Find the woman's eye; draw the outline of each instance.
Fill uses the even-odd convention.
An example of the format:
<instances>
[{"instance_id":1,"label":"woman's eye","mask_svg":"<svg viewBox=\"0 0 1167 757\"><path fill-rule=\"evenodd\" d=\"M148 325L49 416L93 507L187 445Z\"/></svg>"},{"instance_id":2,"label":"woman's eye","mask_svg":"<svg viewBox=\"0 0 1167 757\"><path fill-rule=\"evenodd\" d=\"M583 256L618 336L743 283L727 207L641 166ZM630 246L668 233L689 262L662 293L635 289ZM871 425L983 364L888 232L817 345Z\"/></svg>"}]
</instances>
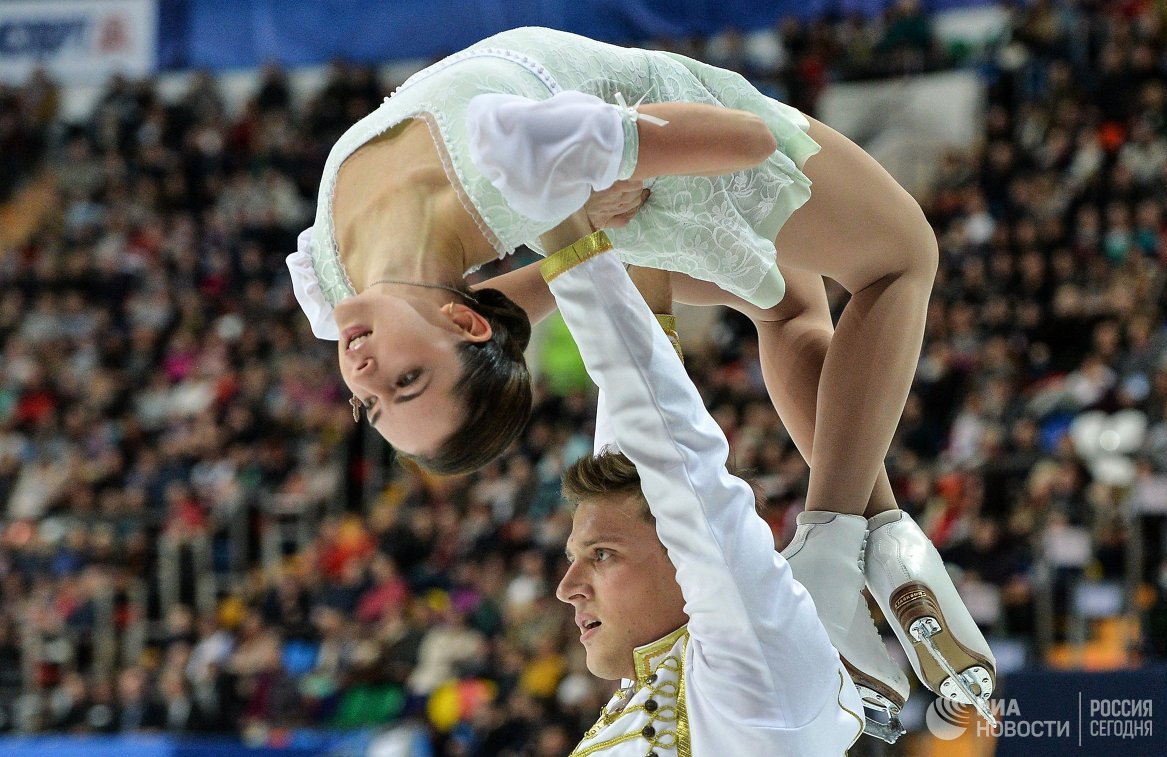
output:
<instances>
[{"instance_id":1,"label":"woman's eye","mask_svg":"<svg viewBox=\"0 0 1167 757\"><path fill-rule=\"evenodd\" d=\"M419 378L421 371L420 369L415 369L401 375L397 382L397 388L405 388L411 385Z\"/></svg>"}]
</instances>

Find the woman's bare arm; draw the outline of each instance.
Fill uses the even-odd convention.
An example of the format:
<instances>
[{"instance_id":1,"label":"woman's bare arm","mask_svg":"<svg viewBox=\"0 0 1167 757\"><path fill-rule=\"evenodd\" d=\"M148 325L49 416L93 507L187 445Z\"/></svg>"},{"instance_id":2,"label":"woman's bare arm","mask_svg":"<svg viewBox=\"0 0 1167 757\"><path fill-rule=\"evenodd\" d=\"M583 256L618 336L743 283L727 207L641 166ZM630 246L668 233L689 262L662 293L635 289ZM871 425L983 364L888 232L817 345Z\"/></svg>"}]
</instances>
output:
<instances>
[{"instance_id":1,"label":"woman's bare arm","mask_svg":"<svg viewBox=\"0 0 1167 757\"><path fill-rule=\"evenodd\" d=\"M540 321L556 309L556 304L540 272L536 262L471 286L472 290L491 288L500 290L526 312L532 324Z\"/></svg>"},{"instance_id":2,"label":"woman's bare arm","mask_svg":"<svg viewBox=\"0 0 1167 757\"><path fill-rule=\"evenodd\" d=\"M639 112L667 120L669 125L659 126L643 120L638 122L640 144L638 163L630 179L636 181L664 175L719 175L753 167L768 158L777 148L775 137L762 119L752 113L713 105L694 103L652 103L639 106Z\"/></svg>"},{"instance_id":3,"label":"woman's bare arm","mask_svg":"<svg viewBox=\"0 0 1167 757\"><path fill-rule=\"evenodd\" d=\"M651 194L639 181L622 181L605 190L594 192L584 208L566 219L555 228L543 235L540 241L548 251L558 250L601 228L618 228L628 224ZM557 307L536 263L519 268L470 287L474 289L488 287L500 290L524 310L533 324L542 320ZM658 272L651 269L635 269L634 279L656 313L671 313L671 291L667 272Z\"/></svg>"}]
</instances>

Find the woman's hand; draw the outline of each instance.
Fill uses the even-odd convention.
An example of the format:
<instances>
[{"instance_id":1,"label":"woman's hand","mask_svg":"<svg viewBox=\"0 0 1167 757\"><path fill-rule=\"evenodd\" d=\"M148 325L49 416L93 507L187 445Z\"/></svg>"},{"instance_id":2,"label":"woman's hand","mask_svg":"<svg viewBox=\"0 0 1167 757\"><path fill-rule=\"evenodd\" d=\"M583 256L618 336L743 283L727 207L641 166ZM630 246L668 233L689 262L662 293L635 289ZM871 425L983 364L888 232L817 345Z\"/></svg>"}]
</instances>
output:
<instances>
[{"instance_id":1,"label":"woman's hand","mask_svg":"<svg viewBox=\"0 0 1167 757\"><path fill-rule=\"evenodd\" d=\"M612 186L605 190L593 192L583 209L589 224L593 231L623 227L633 218L650 196L651 192L641 181L626 181L616 181Z\"/></svg>"},{"instance_id":2,"label":"woman's hand","mask_svg":"<svg viewBox=\"0 0 1167 757\"><path fill-rule=\"evenodd\" d=\"M561 249L596 231L623 227L636 215L650 195L650 190L645 188L642 181L617 181L607 189L593 192L584 206L567 218L556 227L540 236L540 243L548 253Z\"/></svg>"}]
</instances>

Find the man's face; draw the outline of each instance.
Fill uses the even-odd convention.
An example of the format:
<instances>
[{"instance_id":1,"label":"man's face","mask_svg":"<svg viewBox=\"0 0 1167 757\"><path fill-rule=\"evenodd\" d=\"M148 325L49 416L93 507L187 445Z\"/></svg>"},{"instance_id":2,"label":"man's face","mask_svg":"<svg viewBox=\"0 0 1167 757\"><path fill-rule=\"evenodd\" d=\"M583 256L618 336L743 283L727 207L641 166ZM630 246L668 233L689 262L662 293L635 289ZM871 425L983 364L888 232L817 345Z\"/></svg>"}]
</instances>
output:
<instances>
[{"instance_id":1,"label":"man's face","mask_svg":"<svg viewBox=\"0 0 1167 757\"><path fill-rule=\"evenodd\" d=\"M633 649L662 638L688 622L682 594L676 580L676 571L651 524L642 518L643 501L637 494L608 496L580 503L574 515L573 528L565 547L570 565L557 589L556 596L574 607L589 670L598 677L610 680L634 677Z\"/></svg>"}]
</instances>

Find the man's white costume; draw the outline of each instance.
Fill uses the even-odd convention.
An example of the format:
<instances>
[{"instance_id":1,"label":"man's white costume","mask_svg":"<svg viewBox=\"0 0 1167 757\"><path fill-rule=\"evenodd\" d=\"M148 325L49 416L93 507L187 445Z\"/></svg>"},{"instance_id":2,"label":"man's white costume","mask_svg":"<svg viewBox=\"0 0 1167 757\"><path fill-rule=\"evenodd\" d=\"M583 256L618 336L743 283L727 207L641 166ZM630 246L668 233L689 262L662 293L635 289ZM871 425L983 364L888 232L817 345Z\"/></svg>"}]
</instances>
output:
<instances>
[{"instance_id":1,"label":"man's white costume","mask_svg":"<svg viewBox=\"0 0 1167 757\"><path fill-rule=\"evenodd\" d=\"M861 700L815 612L814 604L775 547L771 530L755 512L752 487L725 469L729 443L710 415L668 340L602 235L595 235L548 258L541 266L563 316L577 342L587 369L605 396L615 444L637 467L659 536L675 566L690 623L665 638L635 651L636 677L605 708L597 724L587 732L572 755L684 755L709 756L842 755L862 732L864 721Z\"/></svg>"}]
</instances>

